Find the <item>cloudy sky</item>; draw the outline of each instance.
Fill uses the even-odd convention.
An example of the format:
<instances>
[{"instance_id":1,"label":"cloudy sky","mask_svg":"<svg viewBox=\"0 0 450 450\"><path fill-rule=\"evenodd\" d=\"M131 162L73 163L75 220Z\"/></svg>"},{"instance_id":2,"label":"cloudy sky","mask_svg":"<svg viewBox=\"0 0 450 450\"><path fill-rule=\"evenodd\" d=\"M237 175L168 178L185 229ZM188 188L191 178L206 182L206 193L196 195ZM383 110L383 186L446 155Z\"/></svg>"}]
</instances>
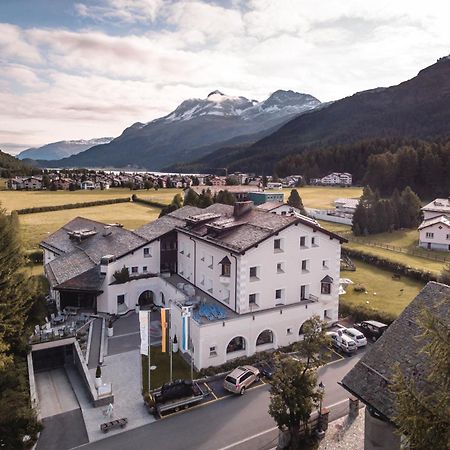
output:
<instances>
[{"instance_id":1,"label":"cloudy sky","mask_svg":"<svg viewBox=\"0 0 450 450\"><path fill-rule=\"evenodd\" d=\"M204 98L211 90L218 89L226 93L261 100L277 89L290 89L311 94L323 101L337 99L365 89L396 84L417 74L420 69L433 63L440 57L450 53L450 3L446 0L319 0L44 0L0 0L0 148L13 153L25 148L63 139L76 139L118 135L127 126L137 121L145 122L170 112L184 99L194 97Z\"/></svg>"}]
</instances>

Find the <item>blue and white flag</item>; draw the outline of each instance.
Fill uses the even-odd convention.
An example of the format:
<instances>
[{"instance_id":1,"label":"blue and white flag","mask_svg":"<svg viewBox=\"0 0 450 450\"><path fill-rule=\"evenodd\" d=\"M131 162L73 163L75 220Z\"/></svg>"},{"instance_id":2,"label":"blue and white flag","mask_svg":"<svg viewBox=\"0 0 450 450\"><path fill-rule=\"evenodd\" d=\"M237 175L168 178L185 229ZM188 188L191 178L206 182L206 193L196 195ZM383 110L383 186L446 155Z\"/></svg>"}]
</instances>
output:
<instances>
[{"instance_id":1,"label":"blue and white flag","mask_svg":"<svg viewBox=\"0 0 450 450\"><path fill-rule=\"evenodd\" d=\"M182 307L182 351L186 351L185 352L189 350L189 317L191 316L191 312L190 307Z\"/></svg>"}]
</instances>

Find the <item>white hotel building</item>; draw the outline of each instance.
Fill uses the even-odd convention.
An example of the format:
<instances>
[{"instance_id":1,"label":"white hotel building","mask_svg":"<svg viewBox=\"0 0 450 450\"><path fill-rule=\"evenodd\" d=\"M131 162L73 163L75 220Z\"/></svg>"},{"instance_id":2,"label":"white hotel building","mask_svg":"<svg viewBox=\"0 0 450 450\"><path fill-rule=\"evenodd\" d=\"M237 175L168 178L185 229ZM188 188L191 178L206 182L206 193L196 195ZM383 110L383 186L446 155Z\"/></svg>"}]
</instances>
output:
<instances>
[{"instance_id":1,"label":"white hotel building","mask_svg":"<svg viewBox=\"0 0 450 450\"><path fill-rule=\"evenodd\" d=\"M303 216L282 216L254 208L252 202L240 202L233 206L216 204L204 209L184 207L133 231L77 217L43 241L45 271L59 308L73 306L103 313L116 314L150 303L171 308L171 334L181 340L181 308L188 305L193 307L189 327L195 367L200 368L221 364L232 358L286 345L301 339L303 323L314 314L326 321L337 321L340 260L342 238L324 229L315 221ZM118 281L115 276L125 266L131 276Z\"/></svg>"}]
</instances>

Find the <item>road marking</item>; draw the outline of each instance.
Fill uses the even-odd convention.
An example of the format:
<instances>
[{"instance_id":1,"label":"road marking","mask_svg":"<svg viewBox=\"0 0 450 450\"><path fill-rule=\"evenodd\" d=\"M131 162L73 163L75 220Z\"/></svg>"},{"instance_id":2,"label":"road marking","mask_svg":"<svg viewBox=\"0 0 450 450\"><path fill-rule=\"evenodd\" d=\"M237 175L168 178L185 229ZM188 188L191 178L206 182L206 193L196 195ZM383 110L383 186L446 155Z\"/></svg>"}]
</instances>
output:
<instances>
[{"instance_id":1,"label":"road marking","mask_svg":"<svg viewBox=\"0 0 450 450\"><path fill-rule=\"evenodd\" d=\"M217 400L218 398L211 388L210 387L205 381L204 384L212 395L213 395L213 397Z\"/></svg>"},{"instance_id":2,"label":"road marking","mask_svg":"<svg viewBox=\"0 0 450 450\"><path fill-rule=\"evenodd\" d=\"M259 380L264 384L266 384L266 382L262 379Z\"/></svg>"},{"instance_id":3,"label":"road marking","mask_svg":"<svg viewBox=\"0 0 450 450\"><path fill-rule=\"evenodd\" d=\"M253 435L251 436L219 449L217 450L227 450L242 444L256 438L273 431L278 429L278 427L274 427L269 429Z\"/></svg>"}]
</instances>

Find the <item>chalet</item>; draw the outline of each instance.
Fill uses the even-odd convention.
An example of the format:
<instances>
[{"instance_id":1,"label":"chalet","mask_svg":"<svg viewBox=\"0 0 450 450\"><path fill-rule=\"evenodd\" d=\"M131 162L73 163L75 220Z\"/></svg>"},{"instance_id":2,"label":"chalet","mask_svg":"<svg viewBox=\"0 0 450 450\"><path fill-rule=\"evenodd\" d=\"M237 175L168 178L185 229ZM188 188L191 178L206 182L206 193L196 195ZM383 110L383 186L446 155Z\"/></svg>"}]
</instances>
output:
<instances>
[{"instance_id":1,"label":"chalet","mask_svg":"<svg viewBox=\"0 0 450 450\"><path fill-rule=\"evenodd\" d=\"M423 220L418 228L419 234L419 246L431 250L446 251L450 251L450 198L444 199L438 198L428 204L422 208L423 216Z\"/></svg>"}]
</instances>

